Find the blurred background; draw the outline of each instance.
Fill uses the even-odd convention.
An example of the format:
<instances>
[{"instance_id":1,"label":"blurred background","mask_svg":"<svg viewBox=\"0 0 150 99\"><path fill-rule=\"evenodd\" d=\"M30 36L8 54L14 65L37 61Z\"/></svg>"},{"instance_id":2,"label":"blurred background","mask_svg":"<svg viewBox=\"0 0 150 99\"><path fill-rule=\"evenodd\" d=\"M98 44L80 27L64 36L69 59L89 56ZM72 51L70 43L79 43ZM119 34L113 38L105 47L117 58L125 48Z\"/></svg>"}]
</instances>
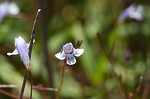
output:
<instances>
[{"instance_id":1,"label":"blurred background","mask_svg":"<svg viewBox=\"0 0 150 99\"><path fill-rule=\"evenodd\" d=\"M77 58L77 62L74 66L66 66L64 80L60 96L60 99L135 99L133 98L142 99L140 98L146 99L150 98L149 90L150 86L150 45L150 0L6 0L0 0L0 85L4 84L11 85L22 85L23 78L25 70L25 67L21 61L19 55L15 56L7 56L7 52L12 52L15 48L14 39L18 36L22 36L26 42L29 42L33 24L38 8L42 8L38 22L35 35L35 41L32 52L31 64L32 70L33 83L36 87L38 85L49 88L58 88L61 80L63 61L58 60L55 56L56 53L60 52L63 44L70 42L72 42L76 49L78 41L82 40L83 42L79 48L84 48L85 51L81 57ZM34 89L33 92L33 99L54 99L58 92L54 91L42 91ZM5 88L4 90L15 95L19 95L21 87L17 88ZM24 96L29 97L30 91L29 77L28 76L27 86L25 90ZM0 93L0 99L11 99L6 95Z\"/></svg>"}]
</instances>

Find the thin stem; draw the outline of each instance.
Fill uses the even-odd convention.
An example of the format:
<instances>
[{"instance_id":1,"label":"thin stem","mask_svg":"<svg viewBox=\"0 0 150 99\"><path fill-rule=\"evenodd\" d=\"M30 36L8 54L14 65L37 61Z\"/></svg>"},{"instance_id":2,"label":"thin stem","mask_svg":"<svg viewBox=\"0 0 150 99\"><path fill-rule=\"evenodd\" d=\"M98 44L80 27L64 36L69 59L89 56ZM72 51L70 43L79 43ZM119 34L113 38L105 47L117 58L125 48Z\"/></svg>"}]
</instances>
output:
<instances>
[{"instance_id":1,"label":"thin stem","mask_svg":"<svg viewBox=\"0 0 150 99\"><path fill-rule=\"evenodd\" d=\"M39 86L32 85L32 88L35 89L43 91L57 91L57 89L55 88L50 88ZM7 88L20 88L22 86L16 85L12 85L0 84L0 88L4 88L2 89ZM31 86L26 86L28 88Z\"/></svg>"},{"instance_id":2,"label":"thin stem","mask_svg":"<svg viewBox=\"0 0 150 99\"><path fill-rule=\"evenodd\" d=\"M22 99L23 97L23 95L26 83L27 78L27 74L28 72L29 71L25 70L24 78L22 86L20 95L19 99Z\"/></svg>"},{"instance_id":3,"label":"thin stem","mask_svg":"<svg viewBox=\"0 0 150 99\"><path fill-rule=\"evenodd\" d=\"M32 75L31 71L29 71L30 77L30 82L31 86L30 91L30 99L32 99Z\"/></svg>"},{"instance_id":4,"label":"thin stem","mask_svg":"<svg viewBox=\"0 0 150 99\"><path fill-rule=\"evenodd\" d=\"M5 91L1 89L0 88L0 93L3 93L5 95L15 99L18 99L18 96L15 95Z\"/></svg>"},{"instance_id":5,"label":"thin stem","mask_svg":"<svg viewBox=\"0 0 150 99\"><path fill-rule=\"evenodd\" d=\"M143 77L140 77L140 81L139 84L136 89L135 98L133 99L137 99L138 96L141 91L141 89L142 81Z\"/></svg>"},{"instance_id":6,"label":"thin stem","mask_svg":"<svg viewBox=\"0 0 150 99\"><path fill-rule=\"evenodd\" d=\"M121 80L120 77L118 77L113 68L113 61L111 55L108 54L105 48L103 41L99 32L98 31L97 36L99 41L103 51L104 51L105 54L107 58L110 63L110 67L113 75L120 85L120 87L123 93L123 96L127 99L128 99L128 95L125 89L124 85ZM114 44L113 45L114 47Z\"/></svg>"},{"instance_id":7,"label":"thin stem","mask_svg":"<svg viewBox=\"0 0 150 99\"><path fill-rule=\"evenodd\" d=\"M56 98L57 99L59 99L60 93L63 83L65 71L65 65L63 65L62 68L62 76L60 84Z\"/></svg>"},{"instance_id":8,"label":"thin stem","mask_svg":"<svg viewBox=\"0 0 150 99\"><path fill-rule=\"evenodd\" d=\"M142 99L147 99L148 93L149 95L150 83L150 73L148 73L148 81L144 87L144 89Z\"/></svg>"},{"instance_id":9,"label":"thin stem","mask_svg":"<svg viewBox=\"0 0 150 99\"><path fill-rule=\"evenodd\" d=\"M21 86L16 85L12 85L0 84L0 88L19 88Z\"/></svg>"},{"instance_id":10,"label":"thin stem","mask_svg":"<svg viewBox=\"0 0 150 99\"><path fill-rule=\"evenodd\" d=\"M37 22L39 18L39 14L41 10L42 9L38 9L35 20L33 26L31 34L30 42L29 45L30 43L29 48L29 56L31 60L31 58L32 49L34 38L35 40L35 31L37 24Z\"/></svg>"}]
</instances>

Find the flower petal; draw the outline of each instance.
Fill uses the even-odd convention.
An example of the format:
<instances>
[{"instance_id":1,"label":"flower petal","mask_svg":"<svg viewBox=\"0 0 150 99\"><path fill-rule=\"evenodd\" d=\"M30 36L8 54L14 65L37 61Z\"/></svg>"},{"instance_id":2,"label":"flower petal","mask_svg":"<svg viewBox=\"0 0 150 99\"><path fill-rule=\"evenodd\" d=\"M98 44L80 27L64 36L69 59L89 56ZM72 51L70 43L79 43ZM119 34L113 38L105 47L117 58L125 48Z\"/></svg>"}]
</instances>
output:
<instances>
[{"instance_id":1,"label":"flower petal","mask_svg":"<svg viewBox=\"0 0 150 99\"><path fill-rule=\"evenodd\" d=\"M74 50L72 43L66 43L64 46L63 44L62 51L64 51L65 54L72 54L73 52L73 48Z\"/></svg>"},{"instance_id":2,"label":"flower petal","mask_svg":"<svg viewBox=\"0 0 150 99\"><path fill-rule=\"evenodd\" d=\"M85 49L74 49L74 55L77 57L81 56L83 54L84 50Z\"/></svg>"},{"instance_id":3,"label":"flower petal","mask_svg":"<svg viewBox=\"0 0 150 99\"><path fill-rule=\"evenodd\" d=\"M25 65L31 64L30 63L29 55L27 54L22 55L24 56L20 56L24 64Z\"/></svg>"},{"instance_id":4,"label":"flower petal","mask_svg":"<svg viewBox=\"0 0 150 99\"><path fill-rule=\"evenodd\" d=\"M60 52L56 54L55 53L55 57L59 58L57 59L63 60L67 57L66 56L64 52Z\"/></svg>"},{"instance_id":5,"label":"flower petal","mask_svg":"<svg viewBox=\"0 0 150 99\"><path fill-rule=\"evenodd\" d=\"M18 53L17 49L15 49L12 53L8 52L7 55L9 56L13 55L17 55Z\"/></svg>"},{"instance_id":6,"label":"flower petal","mask_svg":"<svg viewBox=\"0 0 150 99\"><path fill-rule=\"evenodd\" d=\"M19 8L17 4L15 3L9 3L9 5L7 9L8 10L8 14L13 15L17 15L19 12Z\"/></svg>"},{"instance_id":7,"label":"flower petal","mask_svg":"<svg viewBox=\"0 0 150 99\"><path fill-rule=\"evenodd\" d=\"M0 3L0 23L8 14L8 10L7 9L9 6L9 2L8 1Z\"/></svg>"},{"instance_id":8,"label":"flower petal","mask_svg":"<svg viewBox=\"0 0 150 99\"><path fill-rule=\"evenodd\" d=\"M15 45L18 52L24 64L26 65L30 63L30 61L28 53L29 49L28 51L28 46L25 42L23 38L21 36L17 36L19 37L15 38Z\"/></svg>"},{"instance_id":9,"label":"flower petal","mask_svg":"<svg viewBox=\"0 0 150 99\"><path fill-rule=\"evenodd\" d=\"M68 56L66 62L67 60L67 64L70 65L74 65L76 62L76 60L74 56L72 55L73 56Z\"/></svg>"},{"instance_id":10,"label":"flower petal","mask_svg":"<svg viewBox=\"0 0 150 99\"><path fill-rule=\"evenodd\" d=\"M18 52L21 57L27 54L28 54L28 47L24 40L21 36L17 36L19 37L15 38L15 46Z\"/></svg>"}]
</instances>

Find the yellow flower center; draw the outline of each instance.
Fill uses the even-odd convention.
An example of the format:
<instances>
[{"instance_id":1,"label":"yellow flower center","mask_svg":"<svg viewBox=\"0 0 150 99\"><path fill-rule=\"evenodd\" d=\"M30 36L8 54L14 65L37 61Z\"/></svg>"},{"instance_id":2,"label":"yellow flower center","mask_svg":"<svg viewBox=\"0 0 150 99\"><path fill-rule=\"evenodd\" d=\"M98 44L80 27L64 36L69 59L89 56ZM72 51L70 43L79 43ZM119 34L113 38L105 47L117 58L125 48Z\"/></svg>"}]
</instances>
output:
<instances>
[{"instance_id":1,"label":"yellow flower center","mask_svg":"<svg viewBox=\"0 0 150 99\"><path fill-rule=\"evenodd\" d=\"M72 50L66 48L64 49L65 53L70 53Z\"/></svg>"}]
</instances>

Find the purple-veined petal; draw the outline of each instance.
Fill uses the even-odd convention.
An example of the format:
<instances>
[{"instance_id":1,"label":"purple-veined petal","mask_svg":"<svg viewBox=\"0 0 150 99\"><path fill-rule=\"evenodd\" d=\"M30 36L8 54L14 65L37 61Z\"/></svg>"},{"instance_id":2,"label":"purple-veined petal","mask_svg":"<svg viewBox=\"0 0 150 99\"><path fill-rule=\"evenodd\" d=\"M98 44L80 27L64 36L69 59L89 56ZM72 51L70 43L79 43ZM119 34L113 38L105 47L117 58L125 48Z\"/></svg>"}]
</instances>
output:
<instances>
[{"instance_id":1,"label":"purple-veined petal","mask_svg":"<svg viewBox=\"0 0 150 99\"><path fill-rule=\"evenodd\" d=\"M21 36L18 36L18 38L15 38L15 45L17 50L21 57L22 56L25 54L28 54L28 47L24 40Z\"/></svg>"},{"instance_id":2,"label":"purple-veined petal","mask_svg":"<svg viewBox=\"0 0 150 99\"><path fill-rule=\"evenodd\" d=\"M63 51L58 53L54 56L61 60L64 60L66 57L66 63L69 65L74 65L76 62L76 60L74 56L77 56L78 57L83 54L84 50L85 49L75 49L72 44L73 43L67 43L64 45L63 46L61 50L61 51Z\"/></svg>"},{"instance_id":3,"label":"purple-veined petal","mask_svg":"<svg viewBox=\"0 0 150 99\"><path fill-rule=\"evenodd\" d=\"M62 52L63 50L65 54L72 54L73 52L73 48L74 50L72 43L65 43L67 44L63 45Z\"/></svg>"},{"instance_id":4,"label":"purple-veined petal","mask_svg":"<svg viewBox=\"0 0 150 99\"><path fill-rule=\"evenodd\" d=\"M12 53L8 52L7 55L9 56L13 55L17 55L18 53L17 49L15 49Z\"/></svg>"},{"instance_id":5,"label":"purple-veined petal","mask_svg":"<svg viewBox=\"0 0 150 99\"><path fill-rule=\"evenodd\" d=\"M63 60L67 57L66 56L64 52L60 52L56 54L55 53L55 57L61 60Z\"/></svg>"},{"instance_id":6,"label":"purple-veined petal","mask_svg":"<svg viewBox=\"0 0 150 99\"><path fill-rule=\"evenodd\" d=\"M24 64L24 65L28 66L26 65L30 64L30 61L28 53L23 56L21 56L21 58Z\"/></svg>"},{"instance_id":7,"label":"purple-veined petal","mask_svg":"<svg viewBox=\"0 0 150 99\"><path fill-rule=\"evenodd\" d=\"M18 36L18 38L15 38L15 45L18 52L24 64L26 65L30 63L30 61L28 53L28 47L24 40L21 36Z\"/></svg>"},{"instance_id":8,"label":"purple-veined petal","mask_svg":"<svg viewBox=\"0 0 150 99\"><path fill-rule=\"evenodd\" d=\"M73 55L71 56L67 56L67 59L66 60L68 65L74 65L76 62L76 60L74 56Z\"/></svg>"},{"instance_id":9,"label":"purple-veined petal","mask_svg":"<svg viewBox=\"0 0 150 99\"><path fill-rule=\"evenodd\" d=\"M16 55L19 54L21 58L21 59L23 62L25 66L29 66L30 62L30 61L28 53L29 49L28 51L28 44L26 44L24 40L21 36L17 36L19 37L15 38L15 45L16 49L11 53L8 52L7 54L8 56L12 55Z\"/></svg>"},{"instance_id":10,"label":"purple-veined petal","mask_svg":"<svg viewBox=\"0 0 150 99\"><path fill-rule=\"evenodd\" d=\"M84 50L85 49L74 49L74 55L77 57L81 56L83 54Z\"/></svg>"}]
</instances>

